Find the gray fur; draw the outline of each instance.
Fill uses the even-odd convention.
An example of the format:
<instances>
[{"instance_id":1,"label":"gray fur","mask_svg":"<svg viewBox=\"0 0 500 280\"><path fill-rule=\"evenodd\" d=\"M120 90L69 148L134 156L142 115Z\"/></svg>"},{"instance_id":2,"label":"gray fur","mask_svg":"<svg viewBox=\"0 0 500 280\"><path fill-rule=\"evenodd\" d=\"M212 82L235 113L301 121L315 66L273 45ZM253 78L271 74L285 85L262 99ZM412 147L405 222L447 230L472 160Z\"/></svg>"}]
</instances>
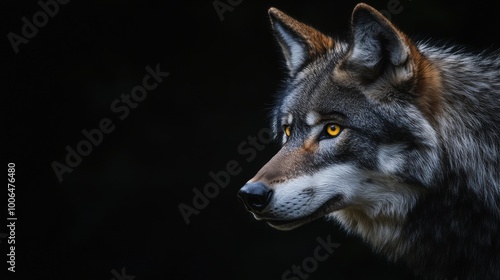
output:
<instances>
[{"instance_id":1,"label":"gray fur","mask_svg":"<svg viewBox=\"0 0 500 280\"><path fill-rule=\"evenodd\" d=\"M357 10L358 14L369 13L371 17L364 17L362 22L371 27L360 32L354 20L353 38L335 38L335 47L321 56L307 61L306 65L290 75L277 96L271 117L276 140L282 140L283 148L251 181L262 181L274 192L266 209L252 212L257 219L266 221L275 228L289 230L318 218L327 217L343 225L348 232L359 235L377 251L394 261L404 261L419 276L425 279L500 279L500 60L497 52L472 53L456 47L433 44L429 42L415 42L414 46L430 63L439 77L440 87L436 88L438 108L430 113L417 101L420 93L415 85L419 77L411 58L401 58L409 48L387 22L380 19L373 9L363 6ZM344 128L337 137L324 137L324 125L337 122ZM359 60L361 52L368 52L375 49L380 59L368 68L369 60ZM395 39L389 48L368 34L370 30ZM292 129L290 137L284 136L283 125L290 125ZM369 68L379 63L375 77ZM371 76L369 80L360 79L367 70ZM323 121L317 116L328 114L328 120ZM380 63L386 58L393 63Z\"/></svg>"}]
</instances>

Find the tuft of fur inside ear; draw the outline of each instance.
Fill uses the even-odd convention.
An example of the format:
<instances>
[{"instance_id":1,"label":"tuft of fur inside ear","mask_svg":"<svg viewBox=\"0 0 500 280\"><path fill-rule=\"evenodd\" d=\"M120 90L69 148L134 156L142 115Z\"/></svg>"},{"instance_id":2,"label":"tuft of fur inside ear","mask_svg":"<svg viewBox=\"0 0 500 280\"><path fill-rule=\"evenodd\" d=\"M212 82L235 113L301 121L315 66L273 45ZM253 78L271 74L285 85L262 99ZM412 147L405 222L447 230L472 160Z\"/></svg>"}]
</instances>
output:
<instances>
[{"instance_id":1,"label":"tuft of fur inside ear","mask_svg":"<svg viewBox=\"0 0 500 280\"><path fill-rule=\"evenodd\" d=\"M325 53L333 47L334 43L333 39L323 34L317 30L305 24L298 21L279 10L275 8L270 8L268 12L275 35L278 42L281 47L290 75L292 76L297 72L309 61Z\"/></svg>"},{"instance_id":2,"label":"tuft of fur inside ear","mask_svg":"<svg viewBox=\"0 0 500 280\"><path fill-rule=\"evenodd\" d=\"M390 83L399 83L409 80L414 74L414 67L412 58L411 45L410 40L379 12L370 6L360 2L353 10L351 22L351 48L341 67L365 83L371 83L383 77L388 78Z\"/></svg>"}]
</instances>

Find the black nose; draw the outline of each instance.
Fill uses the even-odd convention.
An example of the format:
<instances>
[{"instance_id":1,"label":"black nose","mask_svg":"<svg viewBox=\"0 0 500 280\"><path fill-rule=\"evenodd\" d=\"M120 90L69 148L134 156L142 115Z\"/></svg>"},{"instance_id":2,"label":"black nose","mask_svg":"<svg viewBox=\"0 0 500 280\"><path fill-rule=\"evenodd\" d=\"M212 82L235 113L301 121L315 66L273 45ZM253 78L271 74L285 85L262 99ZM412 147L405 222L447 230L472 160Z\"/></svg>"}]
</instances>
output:
<instances>
[{"instance_id":1,"label":"black nose","mask_svg":"<svg viewBox=\"0 0 500 280\"><path fill-rule=\"evenodd\" d=\"M246 207L250 211L259 211L265 208L268 204L272 195L272 190L267 187L264 183L258 182L254 182L252 183L247 183L239 190L238 195L242 200Z\"/></svg>"}]
</instances>

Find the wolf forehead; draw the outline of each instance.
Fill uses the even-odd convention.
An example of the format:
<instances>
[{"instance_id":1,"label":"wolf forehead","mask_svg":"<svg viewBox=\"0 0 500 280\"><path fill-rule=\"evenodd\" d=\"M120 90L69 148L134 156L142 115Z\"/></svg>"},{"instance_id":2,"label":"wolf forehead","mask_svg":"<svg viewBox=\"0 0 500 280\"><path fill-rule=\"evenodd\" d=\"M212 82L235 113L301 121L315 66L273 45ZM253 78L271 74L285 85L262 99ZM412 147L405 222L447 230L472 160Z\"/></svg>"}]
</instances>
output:
<instances>
[{"instance_id":1,"label":"wolf forehead","mask_svg":"<svg viewBox=\"0 0 500 280\"><path fill-rule=\"evenodd\" d=\"M357 89L330 85L317 86L313 89L308 89L306 81L304 88L300 87L287 91L282 99L277 101L274 107L274 121L278 121L281 123L291 124L294 122L301 121L309 125L315 124L324 116L335 114L335 115L352 116L358 111L362 110L367 106L366 99Z\"/></svg>"},{"instance_id":2,"label":"wolf forehead","mask_svg":"<svg viewBox=\"0 0 500 280\"><path fill-rule=\"evenodd\" d=\"M272 120L275 126L300 122L307 125L313 125L317 123L326 116L331 115L354 118L361 112L368 112L369 105L366 98L358 87L354 84L349 84L344 81L339 81L335 74L334 68L342 57L343 53L337 53L338 50L332 49L332 54L317 59L305 67L294 77L285 83L283 89L279 92L272 110Z\"/></svg>"}]
</instances>

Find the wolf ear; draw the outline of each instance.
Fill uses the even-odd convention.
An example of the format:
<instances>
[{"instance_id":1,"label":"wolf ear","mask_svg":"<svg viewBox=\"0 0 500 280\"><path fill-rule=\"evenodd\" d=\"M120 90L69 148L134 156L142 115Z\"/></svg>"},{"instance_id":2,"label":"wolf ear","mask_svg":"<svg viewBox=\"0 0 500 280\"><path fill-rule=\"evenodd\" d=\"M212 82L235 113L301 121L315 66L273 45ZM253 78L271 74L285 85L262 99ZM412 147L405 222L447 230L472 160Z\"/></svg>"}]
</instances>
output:
<instances>
[{"instance_id":1,"label":"wolf ear","mask_svg":"<svg viewBox=\"0 0 500 280\"><path fill-rule=\"evenodd\" d=\"M332 38L323 34L317 30L303 23L297 21L279 10L275 8L270 8L268 12L276 39L281 47L289 70L290 75L294 75L299 69L309 61L325 53L333 47L334 42Z\"/></svg>"},{"instance_id":2,"label":"wolf ear","mask_svg":"<svg viewBox=\"0 0 500 280\"><path fill-rule=\"evenodd\" d=\"M383 73L390 73L390 78L397 79L390 82L408 80L414 73L413 65L411 59L411 44L404 34L400 31L386 18L379 12L370 6L360 2L354 9L352 14L351 27L352 37L351 48L342 66L363 81L368 82L374 81L380 77Z\"/></svg>"}]
</instances>

